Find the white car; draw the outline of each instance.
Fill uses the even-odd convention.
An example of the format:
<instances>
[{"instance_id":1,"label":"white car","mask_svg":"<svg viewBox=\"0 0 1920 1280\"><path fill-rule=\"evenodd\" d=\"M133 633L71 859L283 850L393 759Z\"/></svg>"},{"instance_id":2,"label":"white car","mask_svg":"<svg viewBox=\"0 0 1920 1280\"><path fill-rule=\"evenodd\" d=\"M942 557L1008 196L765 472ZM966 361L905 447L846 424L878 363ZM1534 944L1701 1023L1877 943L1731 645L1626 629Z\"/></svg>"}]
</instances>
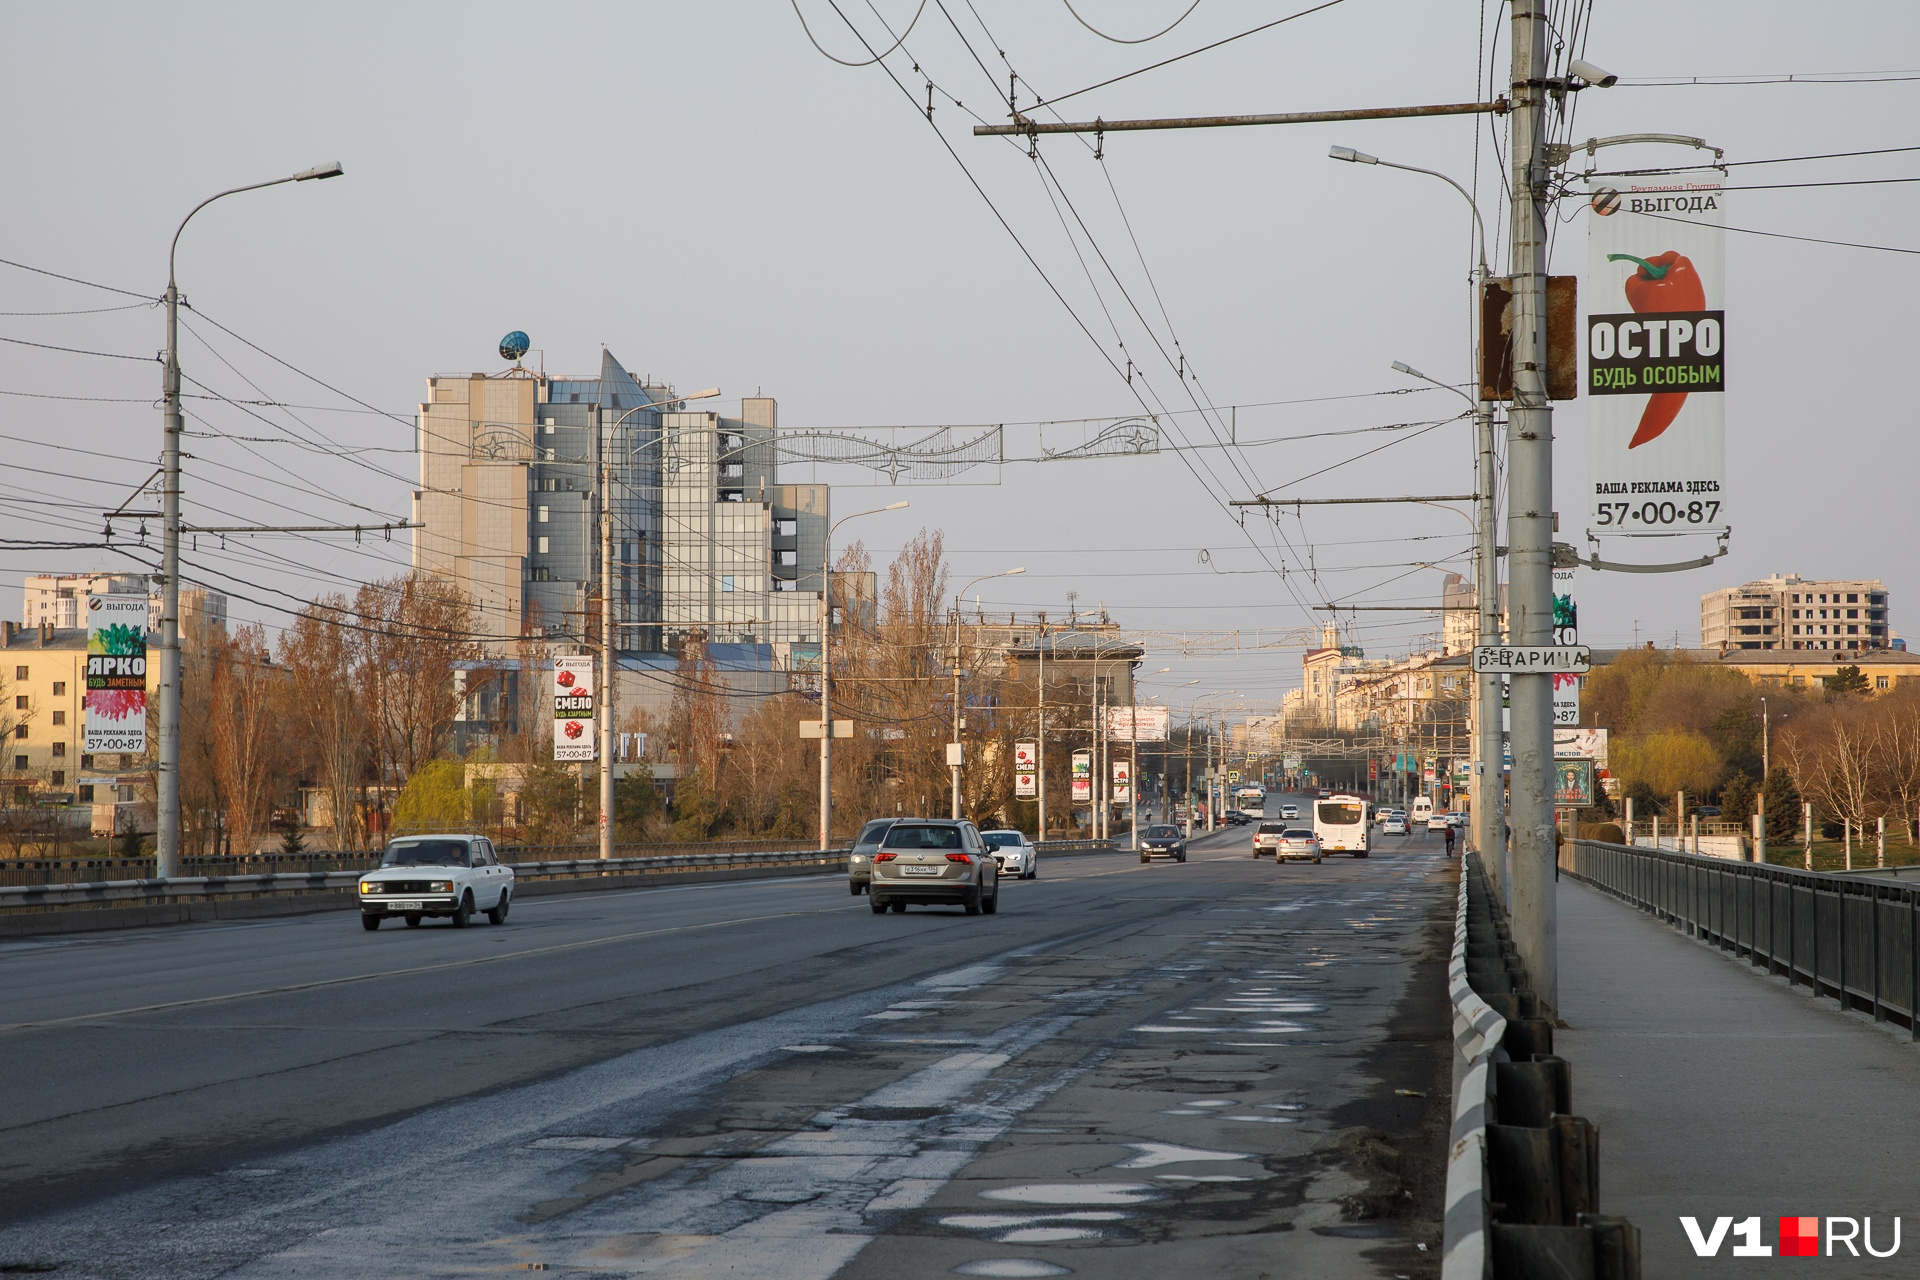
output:
<instances>
[{"instance_id":1,"label":"white car","mask_svg":"<svg viewBox=\"0 0 1920 1280\"><path fill-rule=\"evenodd\" d=\"M1284 820L1299 820L1299 809L1297 805L1293 804L1283 804L1280 810L1280 817Z\"/></svg>"},{"instance_id":2,"label":"white car","mask_svg":"<svg viewBox=\"0 0 1920 1280\"><path fill-rule=\"evenodd\" d=\"M1016 830L1000 829L981 832L982 839L998 863L1001 874L1029 880L1037 878L1037 851L1025 834Z\"/></svg>"},{"instance_id":3,"label":"white car","mask_svg":"<svg viewBox=\"0 0 1920 1280\"><path fill-rule=\"evenodd\" d=\"M1444 831L1455 825L1452 814L1436 811L1428 820L1426 829L1430 832Z\"/></svg>"},{"instance_id":4,"label":"white car","mask_svg":"<svg viewBox=\"0 0 1920 1280\"><path fill-rule=\"evenodd\" d=\"M1408 820L1404 814L1396 811L1388 815L1382 825L1382 834L1387 835L1405 835L1409 834Z\"/></svg>"},{"instance_id":5,"label":"white car","mask_svg":"<svg viewBox=\"0 0 1920 1280\"><path fill-rule=\"evenodd\" d=\"M360 874L357 886L363 929L376 931L386 918L403 918L409 927L418 927L427 916L447 917L455 927L465 927L477 911L485 911L491 924L504 924L508 917L515 879L513 869L500 864L489 839L464 833L399 837L388 844L380 868Z\"/></svg>"}]
</instances>

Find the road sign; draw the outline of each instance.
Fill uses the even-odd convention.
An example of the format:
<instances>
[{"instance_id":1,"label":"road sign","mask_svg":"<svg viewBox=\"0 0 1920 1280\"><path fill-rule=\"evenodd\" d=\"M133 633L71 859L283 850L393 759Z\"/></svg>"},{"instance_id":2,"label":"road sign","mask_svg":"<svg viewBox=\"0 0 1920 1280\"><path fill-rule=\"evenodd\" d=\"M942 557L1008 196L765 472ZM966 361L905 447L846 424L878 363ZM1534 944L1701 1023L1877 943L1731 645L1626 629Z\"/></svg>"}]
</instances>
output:
<instances>
[{"instance_id":1,"label":"road sign","mask_svg":"<svg viewBox=\"0 0 1920 1280\"><path fill-rule=\"evenodd\" d=\"M803 739L819 739L824 736L821 721L799 721L799 736ZM853 737L853 722L849 720L836 720L832 721L832 737L836 739L849 739Z\"/></svg>"},{"instance_id":2,"label":"road sign","mask_svg":"<svg viewBox=\"0 0 1920 1280\"><path fill-rule=\"evenodd\" d=\"M1591 649L1584 645L1558 646L1516 646L1489 645L1475 647L1473 651L1473 669L1476 674L1495 673L1526 673L1543 674L1560 673L1587 674L1591 669Z\"/></svg>"}]
</instances>

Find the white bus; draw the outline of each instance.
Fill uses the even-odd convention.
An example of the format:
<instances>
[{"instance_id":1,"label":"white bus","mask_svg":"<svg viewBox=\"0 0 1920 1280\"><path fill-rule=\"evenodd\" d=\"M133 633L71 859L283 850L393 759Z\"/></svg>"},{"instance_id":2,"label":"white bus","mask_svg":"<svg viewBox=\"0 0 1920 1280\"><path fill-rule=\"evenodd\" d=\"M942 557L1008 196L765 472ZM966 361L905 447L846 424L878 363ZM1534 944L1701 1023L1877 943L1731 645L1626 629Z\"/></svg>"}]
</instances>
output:
<instances>
[{"instance_id":1,"label":"white bus","mask_svg":"<svg viewBox=\"0 0 1920 1280\"><path fill-rule=\"evenodd\" d=\"M1369 802L1363 798L1341 792L1315 801L1313 826L1324 853L1346 852L1355 857L1367 857L1371 847L1371 828L1369 822Z\"/></svg>"},{"instance_id":2,"label":"white bus","mask_svg":"<svg viewBox=\"0 0 1920 1280\"><path fill-rule=\"evenodd\" d=\"M1255 786L1243 786L1235 792L1235 808L1244 815L1257 820L1263 817L1266 794L1262 788Z\"/></svg>"}]
</instances>

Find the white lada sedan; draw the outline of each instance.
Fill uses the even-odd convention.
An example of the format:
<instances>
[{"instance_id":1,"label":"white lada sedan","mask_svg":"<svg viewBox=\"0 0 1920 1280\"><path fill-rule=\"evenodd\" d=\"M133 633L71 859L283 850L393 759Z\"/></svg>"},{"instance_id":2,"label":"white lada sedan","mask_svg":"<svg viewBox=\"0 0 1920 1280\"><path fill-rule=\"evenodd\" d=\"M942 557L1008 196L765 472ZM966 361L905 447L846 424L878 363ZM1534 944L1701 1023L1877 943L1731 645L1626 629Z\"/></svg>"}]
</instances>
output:
<instances>
[{"instance_id":1,"label":"white lada sedan","mask_svg":"<svg viewBox=\"0 0 1920 1280\"><path fill-rule=\"evenodd\" d=\"M380 867L359 876L358 893L363 929L376 930L385 919L397 917L416 928L428 915L448 918L455 927L465 927L477 911L485 911L491 924L506 923L514 888L514 870L499 863L491 842L483 836L450 834L410 836L394 839L386 848Z\"/></svg>"}]
</instances>

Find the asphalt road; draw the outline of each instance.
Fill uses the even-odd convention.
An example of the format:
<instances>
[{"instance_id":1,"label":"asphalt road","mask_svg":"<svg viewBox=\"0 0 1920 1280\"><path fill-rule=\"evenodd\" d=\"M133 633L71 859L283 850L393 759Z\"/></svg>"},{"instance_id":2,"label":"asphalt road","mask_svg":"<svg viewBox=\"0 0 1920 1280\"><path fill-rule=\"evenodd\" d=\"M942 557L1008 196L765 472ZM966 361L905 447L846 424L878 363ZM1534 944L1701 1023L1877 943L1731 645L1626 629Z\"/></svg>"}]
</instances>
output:
<instances>
[{"instance_id":1,"label":"asphalt road","mask_svg":"<svg viewBox=\"0 0 1920 1280\"><path fill-rule=\"evenodd\" d=\"M1437 1275L1438 1174L1446 1108L1444 960L1453 871L1433 837L1388 838L1373 859L1279 866L1249 857L1244 827L1196 841L1187 864L1099 855L1044 859L1037 882L1007 882L997 917L930 909L876 916L834 876L528 899L504 927L361 930L347 913L0 945L0 1270L57 1263L60 1277L465 1275L528 1268L587 1275L807 1277L930 1275Z\"/></svg>"}]
</instances>

